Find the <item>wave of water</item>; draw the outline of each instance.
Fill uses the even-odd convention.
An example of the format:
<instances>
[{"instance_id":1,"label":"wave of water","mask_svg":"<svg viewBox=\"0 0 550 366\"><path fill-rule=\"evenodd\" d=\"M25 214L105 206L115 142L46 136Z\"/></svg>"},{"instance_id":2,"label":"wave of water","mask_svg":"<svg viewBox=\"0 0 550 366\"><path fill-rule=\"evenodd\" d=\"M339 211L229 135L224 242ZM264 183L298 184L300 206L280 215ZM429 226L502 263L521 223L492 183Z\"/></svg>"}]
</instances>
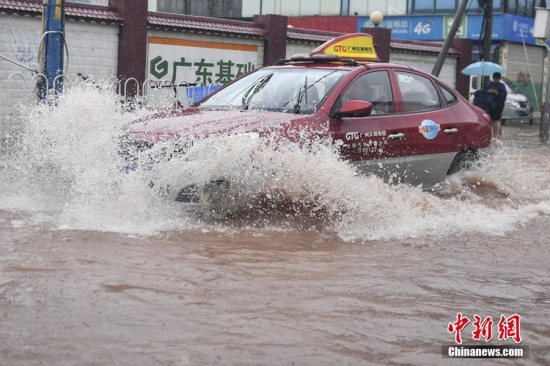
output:
<instances>
[{"instance_id":1,"label":"wave of water","mask_svg":"<svg viewBox=\"0 0 550 366\"><path fill-rule=\"evenodd\" d=\"M148 112L140 109L130 112L121 109L114 94L84 85L64 92L55 108L42 105L21 106L24 136L1 166L0 190L0 210L27 213L27 226L39 222L61 229L110 231L133 235L160 235L183 230L233 230L251 226L282 230L312 229L335 234L347 241L355 241L453 235L475 232L492 235L501 235L537 217L550 214L550 180L543 171L543 158L526 163L522 156L530 156L525 149L511 145L498 149L472 170L452 176L435 191L426 192L416 187L387 184L375 177L360 176L347 162L343 161L329 143L319 141L307 151L291 143L258 140L245 136L211 138L195 142L184 156L158 160L153 167L122 174L119 167L125 163L118 153L121 132L126 124ZM231 181L230 198L214 199L206 209L193 210L173 200L178 188L190 183L204 184L223 177ZM153 152L174 149L169 143L155 145ZM142 155L142 162L152 156ZM212 213L225 213L223 217Z\"/></svg>"}]
</instances>

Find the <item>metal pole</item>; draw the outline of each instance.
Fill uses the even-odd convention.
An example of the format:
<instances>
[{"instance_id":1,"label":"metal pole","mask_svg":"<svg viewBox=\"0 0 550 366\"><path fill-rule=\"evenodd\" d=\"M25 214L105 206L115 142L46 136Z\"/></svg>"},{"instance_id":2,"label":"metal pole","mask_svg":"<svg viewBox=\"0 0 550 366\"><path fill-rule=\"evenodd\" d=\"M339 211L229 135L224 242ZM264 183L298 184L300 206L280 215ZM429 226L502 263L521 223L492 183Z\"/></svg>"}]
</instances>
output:
<instances>
[{"instance_id":1,"label":"metal pole","mask_svg":"<svg viewBox=\"0 0 550 366\"><path fill-rule=\"evenodd\" d=\"M491 54L492 34L493 12L493 0L486 0L485 12L484 13L485 20L484 39L484 48L483 61L491 61ZM489 76L485 76L483 79L483 83L482 88L485 88L489 81Z\"/></svg>"},{"instance_id":2,"label":"metal pole","mask_svg":"<svg viewBox=\"0 0 550 366\"><path fill-rule=\"evenodd\" d=\"M434 76L438 77L440 73L447 54L453 40L458 29L463 15L466 9L469 0L462 0L462 1L458 9L450 29L434 66L432 73Z\"/></svg>"},{"instance_id":3,"label":"metal pole","mask_svg":"<svg viewBox=\"0 0 550 366\"><path fill-rule=\"evenodd\" d=\"M64 61L63 52L63 48L65 41L65 0L43 0L43 12L42 16L43 28L43 35L39 47L39 62L40 60L39 72L45 75L45 80L37 84L39 98L42 100L46 98L48 90L52 88L58 93L62 91L63 78L58 76L63 74L63 65Z\"/></svg>"},{"instance_id":4,"label":"metal pole","mask_svg":"<svg viewBox=\"0 0 550 366\"><path fill-rule=\"evenodd\" d=\"M547 143L549 134L550 118L550 83L547 83L546 88L546 100L542 116L540 120L539 131L539 139L541 143ZM544 39L547 51L547 58L550 57L550 48L546 42L546 39ZM550 65L547 65L547 72L550 66ZM547 74L550 75L550 72Z\"/></svg>"},{"instance_id":5,"label":"metal pole","mask_svg":"<svg viewBox=\"0 0 550 366\"><path fill-rule=\"evenodd\" d=\"M550 54L550 48L548 45L548 40L550 36L550 24L548 16L550 11L550 9L546 9L546 6L536 9L535 23L533 31L533 36L543 41L546 48L546 79L550 73L550 64L549 60ZM546 100L544 104L544 109L540 119L539 134L539 139L541 143L547 143L550 124L550 84L547 79L545 87L546 94L545 96Z\"/></svg>"}]
</instances>

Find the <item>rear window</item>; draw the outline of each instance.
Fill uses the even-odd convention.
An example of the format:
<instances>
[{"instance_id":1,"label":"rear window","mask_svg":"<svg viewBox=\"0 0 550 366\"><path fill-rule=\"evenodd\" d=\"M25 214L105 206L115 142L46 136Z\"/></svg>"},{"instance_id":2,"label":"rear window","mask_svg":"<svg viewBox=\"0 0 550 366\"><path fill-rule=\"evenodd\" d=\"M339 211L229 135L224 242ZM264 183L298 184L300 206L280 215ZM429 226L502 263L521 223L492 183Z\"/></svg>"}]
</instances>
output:
<instances>
[{"instance_id":1,"label":"rear window","mask_svg":"<svg viewBox=\"0 0 550 366\"><path fill-rule=\"evenodd\" d=\"M440 84L438 84L444 99L447 104L448 105L452 105L456 103L458 99L453 93L444 86Z\"/></svg>"},{"instance_id":2,"label":"rear window","mask_svg":"<svg viewBox=\"0 0 550 366\"><path fill-rule=\"evenodd\" d=\"M431 80L418 74L406 72L396 72L405 112L412 112L427 111L441 108L441 104L437 90Z\"/></svg>"}]
</instances>

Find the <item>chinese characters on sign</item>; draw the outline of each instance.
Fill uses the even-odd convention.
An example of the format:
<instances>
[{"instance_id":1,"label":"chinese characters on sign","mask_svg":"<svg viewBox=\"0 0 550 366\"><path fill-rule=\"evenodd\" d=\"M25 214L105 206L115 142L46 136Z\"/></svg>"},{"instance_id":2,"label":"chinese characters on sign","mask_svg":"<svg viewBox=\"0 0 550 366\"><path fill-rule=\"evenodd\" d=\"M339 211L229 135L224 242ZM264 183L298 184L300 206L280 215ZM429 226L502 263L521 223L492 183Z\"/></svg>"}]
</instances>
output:
<instances>
[{"instance_id":1,"label":"chinese characters on sign","mask_svg":"<svg viewBox=\"0 0 550 366\"><path fill-rule=\"evenodd\" d=\"M504 341L508 339L512 339L519 344L522 340L520 332L520 326L521 316L514 314L509 317L501 316L498 322L498 339ZM474 328L472 332L472 338L475 340L481 340L483 337L487 343L493 338L493 319L489 316L482 319L479 315L475 314L472 324ZM461 313L457 313L456 321L448 324L447 328L448 332L454 334L456 344L462 344L462 337L461 333L470 322L470 319Z\"/></svg>"},{"instance_id":2,"label":"chinese characters on sign","mask_svg":"<svg viewBox=\"0 0 550 366\"><path fill-rule=\"evenodd\" d=\"M148 43L148 64L149 78L155 80L168 80L175 84L182 82L190 84L197 83L205 86L213 84L224 84L254 69L258 55L257 46L221 43L192 41L176 39L158 38L151 37Z\"/></svg>"},{"instance_id":3,"label":"chinese characters on sign","mask_svg":"<svg viewBox=\"0 0 550 366\"><path fill-rule=\"evenodd\" d=\"M386 20L380 25L384 28L390 28L392 31L392 33L397 35L402 34L408 34L409 32L409 21L407 20L401 20L398 19L394 20Z\"/></svg>"}]
</instances>

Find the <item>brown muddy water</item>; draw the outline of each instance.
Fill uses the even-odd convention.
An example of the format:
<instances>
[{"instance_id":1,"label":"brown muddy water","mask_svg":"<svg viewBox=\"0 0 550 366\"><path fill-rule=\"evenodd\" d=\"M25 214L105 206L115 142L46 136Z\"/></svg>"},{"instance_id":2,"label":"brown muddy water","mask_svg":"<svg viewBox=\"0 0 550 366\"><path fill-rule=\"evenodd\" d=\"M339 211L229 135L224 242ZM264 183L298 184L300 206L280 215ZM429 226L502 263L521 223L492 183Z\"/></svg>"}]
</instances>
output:
<instances>
[{"instance_id":1,"label":"brown muddy water","mask_svg":"<svg viewBox=\"0 0 550 366\"><path fill-rule=\"evenodd\" d=\"M77 140L81 156L69 145L46 158L31 153L37 142L24 148L25 161L35 160L33 179L10 173L15 169L29 177L29 165L5 164L2 173L20 180L4 179L0 199L0 364L5 365L424 365L500 364L543 365L550 364L550 163L550 146L538 143L538 126L511 124L504 127L503 145L473 171L456 175L434 192L424 192L412 187L390 187L374 179L347 176L341 162L318 157L317 170L306 172L324 185L316 191L331 197L318 211L312 202L302 209L288 208L277 214L261 205L227 219L196 215L151 196L135 182L116 183L114 192L108 187L114 175L103 166L95 165L80 134ZM514 339L499 340L497 322L501 316L521 315L521 345L529 347L529 358L503 359L451 359L442 357L442 346L454 345L454 335L447 330L459 312L473 321L462 330L464 345L516 345ZM495 320L491 342L472 338L474 314ZM302 190L285 178L287 191L295 195L294 204L317 187ZM342 170L336 177L322 173L328 165ZM91 151L97 152L102 140L98 136ZM306 164L308 160L293 154L293 160Z\"/></svg>"}]
</instances>

